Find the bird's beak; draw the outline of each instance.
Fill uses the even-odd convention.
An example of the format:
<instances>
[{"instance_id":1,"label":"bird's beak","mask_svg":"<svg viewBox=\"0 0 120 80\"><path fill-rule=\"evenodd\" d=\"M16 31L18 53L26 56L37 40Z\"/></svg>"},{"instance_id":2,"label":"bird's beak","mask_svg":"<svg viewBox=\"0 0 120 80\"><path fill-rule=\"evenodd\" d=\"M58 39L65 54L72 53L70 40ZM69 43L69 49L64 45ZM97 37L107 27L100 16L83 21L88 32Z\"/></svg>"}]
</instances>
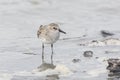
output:
<instances>
[{"instance_id":1,"label":"bird's beak","mask_svg":"<svg viewBox=\"0 0 120 80\"><path fill-rule=\"evenodd\" d=\"M59 29L59 32L66 34L66 32L62 31L64 30Z\"/></svg>"}]
</instances>

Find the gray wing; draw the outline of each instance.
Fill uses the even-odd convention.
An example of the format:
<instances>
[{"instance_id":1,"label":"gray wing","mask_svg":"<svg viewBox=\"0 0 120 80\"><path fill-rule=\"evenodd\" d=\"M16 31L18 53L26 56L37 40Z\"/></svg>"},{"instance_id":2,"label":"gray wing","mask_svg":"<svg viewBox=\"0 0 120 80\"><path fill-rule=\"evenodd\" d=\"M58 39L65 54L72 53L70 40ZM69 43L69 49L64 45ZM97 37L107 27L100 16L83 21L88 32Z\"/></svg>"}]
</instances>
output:
<instances>
[{"instance_id":1,"label":"gray wing","mask_svg":"<svg viewBox=\"0 0 120 80\"><path fill-rule=\"evenodd\" d=\"M40 25L39 30L37 31L37 35L38 39L40 34L41 34L41 30L43 27L43 25Z\"/></svg>"}]
</instances>

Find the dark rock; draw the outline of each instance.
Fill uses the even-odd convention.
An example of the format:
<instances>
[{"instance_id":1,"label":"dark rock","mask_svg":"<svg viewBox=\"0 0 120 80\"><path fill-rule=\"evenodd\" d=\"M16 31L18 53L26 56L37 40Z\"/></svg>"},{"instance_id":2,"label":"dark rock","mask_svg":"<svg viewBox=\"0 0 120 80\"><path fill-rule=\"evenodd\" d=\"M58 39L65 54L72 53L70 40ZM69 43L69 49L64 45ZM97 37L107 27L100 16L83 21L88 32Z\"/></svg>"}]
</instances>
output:
<instances>
[{"instance_id":1,"label":"dark rock","mask_svg":"<svg viewBox=\"0 0 120 80\"><path fill-rule=\"evenodd\" d=\"M101 33L103 37L113 36L114 34L108 31L102 30Z\"/></svg>"},{"instance_id":2,"label":"dark rock","mask_svg":"<svg viewBox=\"0 0 120 80\"><path fill-rule=\"evenodd\" d=\"M115 59L112 58L107 60L108 62L108 64L107 68L110 72L111 73L120 73L120 59Z\"/></svg>"},{"instance_id":3,"label":"dark rock","mask_svg":"<svg viewBox=\"0 0 120 80\"><path fill-rule=\"evenodd\" d=\"M81 60L79 59L73 59L72 62L75 63L79 62Z\"/></svg>"},{"instance_id":4,"label":"dark rock","mask_svg":"<svg viewBox=\"0 0 120 80\"><path fill-rule=\"evenodd\" d=\"M120 73L109 73L108 76L111 77L116 78L120 78Z\"/></svg>"},{"instance_id":5,"label":"dark rock","mask_svg":"<svg viewBox=\"0 0 120 80\"><path fill-rule=\"evenodd\" d=\"M85 56L83 57L92 57L93 56L93 52L91 51L85 51L83 55Z\"/></svg>"},{"instance_id":6,"label":"dark rock","mask_svg":"<svg viewBox=\"0 0 120 80\"><path fill-rule=\"evenodd\" d=\"M92 42L94 42L98 43L98 41L96 40L92 40Z\"/></svg>"}]
</instances>

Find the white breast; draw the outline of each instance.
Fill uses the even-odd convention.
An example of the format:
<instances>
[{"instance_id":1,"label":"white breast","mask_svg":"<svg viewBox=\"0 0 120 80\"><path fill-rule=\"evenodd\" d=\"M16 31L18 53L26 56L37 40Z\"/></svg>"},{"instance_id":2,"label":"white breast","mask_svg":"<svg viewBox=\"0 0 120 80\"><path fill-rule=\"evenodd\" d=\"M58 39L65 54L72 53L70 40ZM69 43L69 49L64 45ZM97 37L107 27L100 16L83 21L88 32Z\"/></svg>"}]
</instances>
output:
<instances>
[{"instance_id":1,"label":"white breast","mask_svg":"<svg viewBox=\"0 0 120 80\"><path fill-rule=\"evenodd\" d=\"M49 32L47 35L43 36L40 37L41 41L46 44L50 44L54 43L59 39L60 35L61 34L57 31L53 32Z\"/></svg>"},{"instance_id":2,"label":"white breast","mask_svg":"<svg viewBox=\"0 0 120 80\"><path fill-rule=\"evenodd\" d=\"M59 31L53 31L55 32L50 32L48 35L49 38L51 43L54 43L59 39L60 35Z\"/></svg>"}]
</instances>

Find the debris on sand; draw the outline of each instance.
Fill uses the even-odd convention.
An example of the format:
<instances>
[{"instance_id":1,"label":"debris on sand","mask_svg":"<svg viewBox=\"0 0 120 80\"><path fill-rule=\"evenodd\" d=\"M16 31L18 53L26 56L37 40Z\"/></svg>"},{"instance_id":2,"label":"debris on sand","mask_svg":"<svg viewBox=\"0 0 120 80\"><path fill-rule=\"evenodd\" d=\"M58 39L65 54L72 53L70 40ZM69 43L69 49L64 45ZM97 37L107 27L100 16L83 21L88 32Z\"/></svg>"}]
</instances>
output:
<instances>
[{"instance_id":1,"label":"debris on sand","mask_svg":"<svg viewBox=\"0 0 120 80\"><path fill-rule=\"evenodd\" d=\"M113 36L114 34L108 31L104 30L102 30L101 33L103 37Z\"/></svg>"},{"instance_id":2,"label":"debris on sand","mask_svg":"<svg viewBox=\"0 0 120 80\"><path fill-rule=\"evenodd\" d=\"M85 51L83 55L85 56L83 57L92 57L93 55L93 51Z\"/></svg>"},{"instance_id":3,"label":"debris on sand","mask_svg":"<svg viewBox=\"0 0 120 80\"><path fill-rule=\"evenodd\" d=\"M120 59L116 59L112 58L107 60L108 62L107 70L109 70L110 71L109 76L119 76L120 78Z\"/></svg>"}]
</instances>

